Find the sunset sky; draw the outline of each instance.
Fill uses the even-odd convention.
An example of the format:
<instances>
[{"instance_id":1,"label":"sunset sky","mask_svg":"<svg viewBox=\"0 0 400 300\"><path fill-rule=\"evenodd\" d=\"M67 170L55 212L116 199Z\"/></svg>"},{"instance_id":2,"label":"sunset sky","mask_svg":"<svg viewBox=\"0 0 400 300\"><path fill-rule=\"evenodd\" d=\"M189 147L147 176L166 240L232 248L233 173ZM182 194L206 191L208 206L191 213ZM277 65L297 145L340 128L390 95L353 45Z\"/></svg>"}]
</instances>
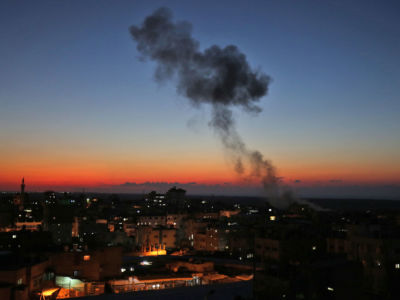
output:
<instances>
[{"instance_id":1,"label":"sunset sky","mask_svg":"<svg viewBox=\"0 0 400 300\"><path fill-rule=\"evenodd\" d=\"M245 53L251 66L260 69L273 78L269 93L259 104L263 111L257 115L235 110L238 131L250 149L259 149L275 166L282 182L304 196L400 198L400 4L396 1L321 1L317 0L235 1L120 1L96 0L74 1L16 1L2 0L0 6L0 190L11 191L18 190L21 177L25 177L28 191L42 191L47 189L119 192L139 192L157 189L164 191L170 183L183 186L189 193L242 194L260 194L258 183L245 183L234 174L218 139L209 126L211 108L206 105L195 109L186 98L177 94L174 82L160 84L154 81L154 62L141 60L128 30L130 25L139 25L145 17L161 6L167 6L173 11L175 20L187 20L193 24L193 34L203 49L215 44L222 46L233 44Z\"/></svg>"}]
</instances>

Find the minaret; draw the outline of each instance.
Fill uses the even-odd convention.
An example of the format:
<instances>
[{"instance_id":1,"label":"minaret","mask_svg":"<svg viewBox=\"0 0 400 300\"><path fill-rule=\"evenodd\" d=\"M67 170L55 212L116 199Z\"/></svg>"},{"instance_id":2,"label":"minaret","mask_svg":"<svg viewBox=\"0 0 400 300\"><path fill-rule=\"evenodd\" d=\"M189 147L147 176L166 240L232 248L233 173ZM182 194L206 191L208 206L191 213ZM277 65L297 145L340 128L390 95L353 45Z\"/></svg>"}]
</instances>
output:
<instances>
[{"instance_id":1,"label":"minaret","mask_svg":"<svg viewBox=\"0 0 400 300\"><path fill-rule=\"evenodd\" d=\"M22 178L21 187L21 205L25 205L25 188L24 177Z\"/></svg>"},{"instance_id":2,"label":"minaret","mask_svg":"<svg viewBox=\"0 0 400 300\"><path fill-rule=\"evenodd\" d=\"M14 205L17 205L20 212L21 211L24 209L25 195L25 185L24 178L22 178L20 194L15 196L14 201Z\"/></svg>"},{"instance_id":3,"label":"minaret","mask_svg":"<svg viewBox=\"0 0 400 300\"><path fill-rule=\"evenodd\" d=\"M25 190L25 188L24 177L22 178L21 189L21 195L23 195Z\"/></svg>"}]
</instances>

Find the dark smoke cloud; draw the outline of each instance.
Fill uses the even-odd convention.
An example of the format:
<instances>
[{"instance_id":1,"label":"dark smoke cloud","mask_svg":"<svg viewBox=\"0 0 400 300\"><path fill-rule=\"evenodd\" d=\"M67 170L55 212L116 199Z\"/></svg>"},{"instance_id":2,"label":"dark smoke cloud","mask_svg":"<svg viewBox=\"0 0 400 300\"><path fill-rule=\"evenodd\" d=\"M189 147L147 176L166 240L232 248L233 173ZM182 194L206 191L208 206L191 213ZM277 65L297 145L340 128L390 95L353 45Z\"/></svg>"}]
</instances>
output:
<instances>
[{"instance_id":1,"label":"dark smoke cloud","mask_svg":"<svg viewBox=\"0 0 400 300\"><path fill-rule=\"evenodd\" d=\"M235 172L248 179L258 178L271 197L276 200L278 179L277 179L273 165L258 152L249 150L237 132L232 111L232 107L240 107L248 112L258 113L262 110L256 103L267 94L271 78L265 74L250 67L245 55L234 45L230 45L223 48L214 45L203 51L199 51L199 42L191 36L191 24L187 22L173 22L171 10L165 8L160 8L151 15L147 17L141 25L130 27L130 33L137 44L137 48L144 58L148 58L157 63L155 77L158 82L173 79L177 81L177 92L189 99L194 106L199 106L205 103L212 105L212 117L209 124L220 138L225 149L234 166ZM285 205L278 202L276 206Z\"/></svg>"},{"instance_id":2,"label":"dark smoke cloud","mask_svg":"<svg viewBox=\"0 0 400 300\"><path fill-rule=\"evenodd\" d=\"M208 103L226 106L243 106L246 110L258 112L262 110L254 104L263 96L267 94L270 78L264 74L251 69L244 54L239 51L236 46L230 45L224 48L214 45L204 51L199 51L199 43L191 35L191 25L186 22L172 22L172 14L168 8L160 8L151 15L147 17L140 27L134 26L130 28L131 35L137 43L137 48L142 55L157 62L156 79L162 81L170 78L176 74L178 78L178 91L196 104Z\"/></svg>"}]
</instances>

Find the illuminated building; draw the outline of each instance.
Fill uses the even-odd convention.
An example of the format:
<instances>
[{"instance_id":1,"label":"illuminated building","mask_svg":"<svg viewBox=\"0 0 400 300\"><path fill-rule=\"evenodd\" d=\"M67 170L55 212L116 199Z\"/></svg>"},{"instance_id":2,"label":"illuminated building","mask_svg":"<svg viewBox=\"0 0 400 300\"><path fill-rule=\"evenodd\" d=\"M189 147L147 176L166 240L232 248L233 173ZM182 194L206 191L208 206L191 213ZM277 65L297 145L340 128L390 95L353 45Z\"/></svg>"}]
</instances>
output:
<instances>
[{"instance_id":1,"label":"illuminated building","mask_svg":"<svg viewBox=\"0 0 400 300\"><path fill-rule=\"evenodd\" d=\"M140 247L144 247L148 250L145 251L152 251L151 248L158 249L169 249L171 250L177 247L177 238L176 234L177 230L174 228L164 228L160 227L158 228L154 228L147 226L142 226L137 229L136 242Z\"/></svg>"},{"instance_id":2,"label":"illuminated building","mask_svg":"<svg viewBox=\"0 0 400 300\"><path fill-rule=\"evenodd\" d=\"M224 217L229 218L233 216L237 215L242 211L239 209L235 209L237 210L220 210L219 213L220 217Z\"/></svg>"},{"instance_id":3,"label":"illuminated building","mask_svg":"<svg viewBox=\"0 0 400 300\"><path fill-rule=\"evenodd\" d=\"M165 276L148 276L138 276L130 277L127 279L118 280L114 280L108 281L114 293L122 293L135 291L150 290L155 290L187 286L193 286L201 284L201 280L195 275L191 276L173 275L169 274Z\"/></svg>"},{"instance_id":4,"label":"illuminated building","mask_svg":"<svg viewBox=\"0 0 400 300\"><path fill-rule=\"evenodd\" d=\"M136 224L132 223L124 223L123 225L123 229L127 236L130 237L135 237L136 235L137 230L136 228Z\"/></svg>"},{"instance_id":5,"label":"illuminated building","mask_svg":"<svg viewBox=\"0 0 400 300\"><path fill-rule=\"evenodd\" d=\"M189 216L186 214L167 214L166 219L166 225L170 227L178 228L182 226L187 218Z\"/></svg>"},{"instance_id":6,"label":"illuminated building","mask_svg":"<svg viewBox=\"0 0 400 300\"><path fill-rule=\"evenodd\" d=\"M167 253L165 247L165 245L151 245L147 246L142 246L141 251L139 251L132 253L132 255L139 256L157 256L166 255Z\"/></svg>"},{"instance_id":7,"label":"illuminated building","mask_svg":"<svg viewBox=\"0 0 400 300\"><path fill-rule=\"evenodd\" d=\"M137 225L140 226L148 226L155 227L162 226L166 226L167 222L167 219L165 215L150 215L148 216L141 216L138 218L138 222Z\"/></svg>"},{"instance_id":8,"label":"illuminated building","mask_svg":"<svg viewBox=\"0 0 400 300\"><path fill-rule=\"evenodd\" d=\"M74 237L78 237L79 235L79 218L75 216L72 224L72 231L71 236Z\"/></svg>"},{"instance_id":9,"label":"illuminated building","mask_svg":"<svg viewBox=\"0 0 400 300\"><path fill-rule=\"evenodd\" d=\"M85 280L85 281L67 276L56 276L55 281L56 286L60 288L59 293L58 291L57 299L61 299L75 297L94 296L104 294L105 282L91 281Z\"/></svg>"},{"instance_id":10,"label":"illuminated building","mask_svg":"<svg viewBox=\"0 0 400 300\"><path fill-rule=\"evenodd\" d=\"M15 223L16 227L16 230L20 230L35 231L39 231L41 228L43 224L42 221L37 221L39 222L17 222Z\"/></svg>"},{"instance_id":11,"label":"illuminated building","mask_svg":"<svg viewBox=\"0 0 400 300\"><path fill-rule=\"evenodd\" d=\"M196 232L194 235L194 239L193 248L198 251L207 251L211 252L220 251L224 251L229 248L228 243L228 236L229 230L224 228L216 227L207 227L204 231Z\"/></svg>"}]
</instances>

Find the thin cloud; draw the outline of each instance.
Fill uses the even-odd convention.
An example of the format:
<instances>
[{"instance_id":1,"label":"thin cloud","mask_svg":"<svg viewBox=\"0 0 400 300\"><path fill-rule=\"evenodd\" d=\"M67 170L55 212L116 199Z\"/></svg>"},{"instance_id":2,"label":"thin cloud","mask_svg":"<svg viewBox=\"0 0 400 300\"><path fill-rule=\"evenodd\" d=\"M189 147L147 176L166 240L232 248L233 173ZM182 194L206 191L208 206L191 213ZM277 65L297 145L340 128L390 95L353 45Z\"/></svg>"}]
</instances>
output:
<instances>
[{"instance_id":1,"label":"thin cloud","mask_svg":"<svg viewBox=\"0 0 400 300\"><path fill-rule=\"evenodd\" d=\"M332 179L328 181L331 183L341 183L344 181L340 179Z\"/></svg>"}]
</instances>

